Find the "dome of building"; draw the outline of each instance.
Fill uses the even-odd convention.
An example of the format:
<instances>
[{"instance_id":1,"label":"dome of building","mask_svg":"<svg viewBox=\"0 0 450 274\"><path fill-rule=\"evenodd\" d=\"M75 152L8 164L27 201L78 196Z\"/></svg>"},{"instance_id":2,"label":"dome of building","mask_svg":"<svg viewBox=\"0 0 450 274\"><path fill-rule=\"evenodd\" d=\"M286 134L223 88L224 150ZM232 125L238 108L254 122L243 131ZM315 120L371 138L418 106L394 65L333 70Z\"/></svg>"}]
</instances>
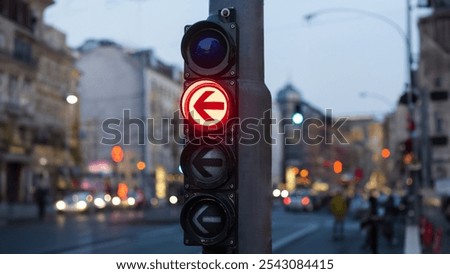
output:
<instances>
[{"instance_id":1,"label":"dome of building","mask_svg":"<svg viewBox=\"0 0 450 274\"><path fill-rule=\"evenodd\" d=\"M299 90L294 87L291 83L287 83L285 87L280 90L277 95L277 102L281 104L283 103L290 102L297 102L301 101L301 94Z\"/></svg>"}]
</instances>

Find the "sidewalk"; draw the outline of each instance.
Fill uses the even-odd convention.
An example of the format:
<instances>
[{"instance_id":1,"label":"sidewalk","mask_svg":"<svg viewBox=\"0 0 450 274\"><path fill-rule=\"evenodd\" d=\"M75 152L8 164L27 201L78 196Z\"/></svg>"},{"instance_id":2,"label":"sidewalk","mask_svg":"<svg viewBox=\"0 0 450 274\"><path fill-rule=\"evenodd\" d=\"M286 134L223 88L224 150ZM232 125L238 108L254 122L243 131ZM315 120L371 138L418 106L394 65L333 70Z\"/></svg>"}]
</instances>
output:
<instances>
[{"instance_id":1,"label":"sidewalk","mask_svg":"<svg viewBox=\"0 0 450 274\"><path fill-rule=\"evenodd\" d=\"M36 205L32 203L16 203L14 204L0 203L0 226L22 222L27 221L34 221L32 220L38 221L38 210ZM55 213L54 209L50 206L48 206L47 211L47 216L53 216Z\"/></svg>"},{"instance_id":2,"label":"sidewalk","mask_svg":"<svg viewBox=\"0 0 450 274\"><path fill-rule=\"evenodd\" d=\"M436 233L439 229L442 231L442 237L439 242L440 248L437 249L443 254L450 254L450 222L447 221L439 208L427 206L423 206L423 216L427 218L432 225L433 231L433 238L436 237ZM427 249L426 247L424 253L434 253L432 246Z\"/></svg>"}]
</instances>

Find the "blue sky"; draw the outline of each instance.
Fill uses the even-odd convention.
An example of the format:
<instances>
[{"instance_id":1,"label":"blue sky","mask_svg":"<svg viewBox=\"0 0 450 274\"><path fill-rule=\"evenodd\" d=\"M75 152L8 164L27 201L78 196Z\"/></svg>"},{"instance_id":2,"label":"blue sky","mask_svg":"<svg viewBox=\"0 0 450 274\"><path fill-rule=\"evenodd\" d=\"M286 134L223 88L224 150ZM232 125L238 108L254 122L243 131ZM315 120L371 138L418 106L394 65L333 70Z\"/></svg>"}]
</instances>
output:
<instances>
[{"instance_id":1,"label":"blue sky","mask_svg":"<svg viewBox=\"0 0 450 274\"><path fill-rule=\"evenodd\" d=\"M300 89L305 100L322 109L331 108L336 113L342 115L360 115L375 114L379 116L392 110L407 81L406 72L405 42L393 27L373 17L355 13L336 12L324 13L308 23L304 19L304 15L320 10L332 8L350 8L367 10L389 18L405 31L406 23L406 0L265 0L265 74L266 84L274 96L288 81ZM167 63L182 67L183 62L180 52L180 45L184 26L207 18L209 0L56 0L54 5L46 10L45 21L66 33L69 46L77 47L90 38L103 38L113 40L131 48L153 48L160 59ZM412 0L413 6L413 53L417 59L418 47L417 18L427 14L429 10L416 8L416 0ZM370 94L365 98L360 96L361 91Z\"/></svg>"}]
</instances>

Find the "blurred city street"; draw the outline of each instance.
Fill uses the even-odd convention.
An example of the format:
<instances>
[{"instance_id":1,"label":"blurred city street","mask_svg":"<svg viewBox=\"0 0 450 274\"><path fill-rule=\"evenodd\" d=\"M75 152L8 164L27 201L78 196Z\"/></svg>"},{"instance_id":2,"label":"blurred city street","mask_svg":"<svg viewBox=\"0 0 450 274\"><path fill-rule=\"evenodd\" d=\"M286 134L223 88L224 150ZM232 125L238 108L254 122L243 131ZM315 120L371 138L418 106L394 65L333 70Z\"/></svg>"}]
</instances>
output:
<instances>
[{"instance_id":1,"label":"blurred city street","mask_svg":"<svg viewBox=\"0 0 450 274\"><path fill-rule=\"evenodd\" d=\"M336 1L213 0L168 1L132 0L0 0L0 253L161 253L250 254L254 253L341 254L450 254L450 0L344 1L335 7Z\"/></svg>"},{"instance_id":2,"label":"blurred city street","mask_svg":"<svg viewBox=\"0 0 450 274\"><path fill-rule=\"evenodd\" d=\"M36 208L30 207L15 208L16 216L6 224L0 225L0 253L67 253L71 254L84 253L149 253L153 254L162 253L201 253L199 247L190 247L183 245L182 229L179 225L179 207L172 207L158 208L141 211L130 211L100 212L92 214L70 215L58 215L53 212L47 216L45 220L36 220ZM273 253L308 254L367 254L371 252L368 246L363 248L365 233L361 230L359 221L349 217L345 224L345 235L343 240L333 240L332 233L333 218L327 209L323 209L317 212L286 212L280 203L276 203L273 208L273 245ZM400 221L396 228L396 244L390 245L380 233L379 244L379 252L383 254L393 254L404 253L404 225ZM3 207L1 213L5 213ZM4 215L0 215L4 221Z\"/></svg>"}]
</instances>

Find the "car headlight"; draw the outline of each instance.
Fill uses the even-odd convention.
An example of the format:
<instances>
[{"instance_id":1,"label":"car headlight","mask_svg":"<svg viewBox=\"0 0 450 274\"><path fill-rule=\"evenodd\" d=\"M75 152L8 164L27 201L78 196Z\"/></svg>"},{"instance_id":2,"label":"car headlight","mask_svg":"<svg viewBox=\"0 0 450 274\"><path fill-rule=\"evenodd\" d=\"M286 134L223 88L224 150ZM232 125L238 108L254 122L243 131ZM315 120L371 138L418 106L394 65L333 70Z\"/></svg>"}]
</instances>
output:
<instances>
[{"instance_id":1,"label":"car headlight","mask_svg":"<svg viewBox=\"0 0 450 274\"><path fill-rule=\"evenodd\" d=\"M64 201L60 200L56 202L55 206L57 210L61 211L65 209L66 209L66 203Z\"/></svg>"},{"instance_id":2,"label":"car headlight","mask_svg":"<svg viewBox=\"0 0 450 274\"><path fill-rule=\"evenodd\" d=\"M135 205L135 198L131 197L130 196L127 200L128 205L132 206Z\"/></svg>"},{"instance_id":3,"label":"car headlight","mask_svg":"<svg viewBox=\"0 0 450 274\"><path fill-rule=\"evenodd\" d=\"M86 209L87 207L87 203L84 201L78 201L76 204L76 208L78 211L82 211Z\"/></svg>"},{"instance_id":4,"label":"car headlight","mask_svg":"<svg viewBox=\"0 0 450 274\"><path fill-rule=\"evenodd\" d=\"M115 206L117 206L121 204L121 199L118 197L116 196L112 198L112 204Z\"/></svg>"},{"instance_id":5,"label":"car headlight","mask_svg":"<svg viewBox=\"0 0 450 274\"><path fill-rule=\"evenodd\" d=\"M174 205L177 204L178 200L179 199L175 196L170 196L169 201L170 203Z\"/></svg>"},{"instance_id":6,"label":"car headlight","mask_svg":"<svg viewBox=\"0 0 450 274\"><path fill-rule=\"evenodd\" d=\"M94 204L97 208L102 209L106 207L106 202L101 198L95 198L94 203Z\"/></svg>"},{"instance_id":7,"label":"car headlight","mask_svg":"<svg viewBox=\"0 0 450 274\"><path fill-rule=\"evenodd\" d=\"M105 194L104 197L105 202L110 202L112 198L111 195L107 194Z\"/></svg>"}]
</instances>

